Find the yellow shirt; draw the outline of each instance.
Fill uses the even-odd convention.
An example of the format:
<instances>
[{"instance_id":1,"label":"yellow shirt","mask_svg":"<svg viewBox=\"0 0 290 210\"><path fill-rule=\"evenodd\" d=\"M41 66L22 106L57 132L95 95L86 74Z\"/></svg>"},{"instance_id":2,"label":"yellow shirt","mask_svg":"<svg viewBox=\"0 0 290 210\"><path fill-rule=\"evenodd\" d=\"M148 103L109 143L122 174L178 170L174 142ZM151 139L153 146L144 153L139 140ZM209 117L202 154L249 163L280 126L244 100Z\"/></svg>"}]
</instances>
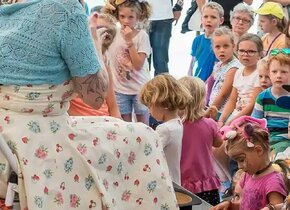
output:
<instances>
[{"instance_id":1,"label":"yellow shirt","mask_svg":"<svg viewBox=\"0 0 290 210\"><path fill-rule=\"evenodd\" d=\"M279 34L277 38L271 42L268 39L269 34L267 34L269 33L265 34L262 38L264 53L265 56L269 54L270 53L272 49L278 48L280 49L285 47L286 46L285 41L285 34L281 33L282 34Z\"/></svg>"}]
</instances>

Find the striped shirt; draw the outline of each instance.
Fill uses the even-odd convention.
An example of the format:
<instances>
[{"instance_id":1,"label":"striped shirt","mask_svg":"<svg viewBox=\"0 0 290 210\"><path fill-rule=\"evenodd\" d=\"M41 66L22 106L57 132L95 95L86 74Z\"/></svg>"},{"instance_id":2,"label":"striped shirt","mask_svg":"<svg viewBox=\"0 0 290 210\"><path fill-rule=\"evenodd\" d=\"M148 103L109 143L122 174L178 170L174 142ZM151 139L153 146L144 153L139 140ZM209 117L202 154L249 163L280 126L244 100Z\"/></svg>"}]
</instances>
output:
<instances>
[{"instance_id":1,"label":"striped shirt","mask_svg":"<svg viewBox=\"0 0 290 210\"><path fill-rule=\"evenodd\" d=\"M276 105L276 98L272 95L271 91L271 87L270 87L259 94L256 100L255 106L251 117L260 118L266 118L267 122L267 127L269 131L270 135L270 145L273 150L274 148L274 153L282 152L288 147L290 147L290 141L288 137L288 126L290 114L290 109L284 109Z\"/></svg>"}]
</instances>

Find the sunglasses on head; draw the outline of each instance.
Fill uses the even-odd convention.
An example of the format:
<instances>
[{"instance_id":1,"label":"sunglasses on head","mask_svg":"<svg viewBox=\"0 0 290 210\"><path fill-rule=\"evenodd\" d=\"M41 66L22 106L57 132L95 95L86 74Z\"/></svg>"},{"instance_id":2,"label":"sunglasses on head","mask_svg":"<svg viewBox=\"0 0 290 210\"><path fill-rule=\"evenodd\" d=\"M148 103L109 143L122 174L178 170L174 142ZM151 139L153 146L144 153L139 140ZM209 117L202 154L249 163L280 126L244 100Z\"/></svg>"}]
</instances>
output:
<instances>
[{"instance_id":1,"label":"sunglasses on head","mask_svg":"<svg viewBox=\"0 0 290 210\"><path fill-rule=\"evenodd\" d=\"M285 55L290 55L290 48L285 48L281 49L274 49L270 51L270 55L273 56L275 56L281 53Z\"/></svg>"}]
</instances>

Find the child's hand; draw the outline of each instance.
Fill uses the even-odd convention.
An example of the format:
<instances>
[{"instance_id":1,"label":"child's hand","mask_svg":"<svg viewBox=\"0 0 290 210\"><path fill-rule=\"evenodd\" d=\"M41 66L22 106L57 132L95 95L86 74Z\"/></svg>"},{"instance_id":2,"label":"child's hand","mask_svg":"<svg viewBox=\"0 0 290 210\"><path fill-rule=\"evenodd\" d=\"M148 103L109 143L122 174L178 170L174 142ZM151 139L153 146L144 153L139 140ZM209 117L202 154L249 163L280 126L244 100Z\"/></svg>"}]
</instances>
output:
<instances>
[{"instance_id":1,"label":"child's hand","mask_svg":"<svg viewBox=\"0 0 290 210\"><path fill-rule=\"evenodd\" d=\"M132 43L133 34L133 30L128 26L123 26L121 30L121 35L122 33L123 37L127 43Z\"/></svg>"},{"instance_id":2,"label":"child's hand","mask_svg":"<svg viewBox=\"0 0 290 210\"><path fill-rule=\"evenodd\" d=\"M215 206L210 208L209 210L228 210L230 206L231 202L230 204L230 201L225 201L223 202L222 202L219 204Z\"/></svg>"}]
</instances>

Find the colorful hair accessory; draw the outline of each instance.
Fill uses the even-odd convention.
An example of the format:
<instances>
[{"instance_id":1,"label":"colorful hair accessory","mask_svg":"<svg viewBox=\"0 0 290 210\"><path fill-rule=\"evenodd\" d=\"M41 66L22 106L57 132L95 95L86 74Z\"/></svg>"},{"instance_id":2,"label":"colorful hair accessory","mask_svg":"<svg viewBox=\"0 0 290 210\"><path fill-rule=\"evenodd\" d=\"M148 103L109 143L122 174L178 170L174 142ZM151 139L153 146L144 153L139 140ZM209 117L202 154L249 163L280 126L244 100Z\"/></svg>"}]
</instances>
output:
<instances>
[{"instance_id":1,"label":"colorful hair accessory","mask_svg":"<svg viewBox=\"0 0 290 210\"><path fill-rule=\"evenodd\" d=\"M273 49L270 51L270 56L275 56L279 54L282 54L288 56L290 55L290 48L284 48L280 49L277 48Z\"/></svg>"},{"instance_id":2,"label":"colorful hair accessory","mask_svg":"<svg viewBox=\"0 0 290 210\"><path fill-rule=\"evenodd\" d=\"M252 137L254 133L254 129L253 125L257 125L262 129L268 132L266 119L258 119L248 116L243 116L241 117L236 119L231 122L230 126L223 126L220 130L220 136L221 134L223 140L231 140L235 138L239 132L244 138L247 142L247 146L250 147L254 147L254 145L251 140L251 136ZM240 127L245 124L248 123L244 128Z\"/></svg>"}]
</instances>

